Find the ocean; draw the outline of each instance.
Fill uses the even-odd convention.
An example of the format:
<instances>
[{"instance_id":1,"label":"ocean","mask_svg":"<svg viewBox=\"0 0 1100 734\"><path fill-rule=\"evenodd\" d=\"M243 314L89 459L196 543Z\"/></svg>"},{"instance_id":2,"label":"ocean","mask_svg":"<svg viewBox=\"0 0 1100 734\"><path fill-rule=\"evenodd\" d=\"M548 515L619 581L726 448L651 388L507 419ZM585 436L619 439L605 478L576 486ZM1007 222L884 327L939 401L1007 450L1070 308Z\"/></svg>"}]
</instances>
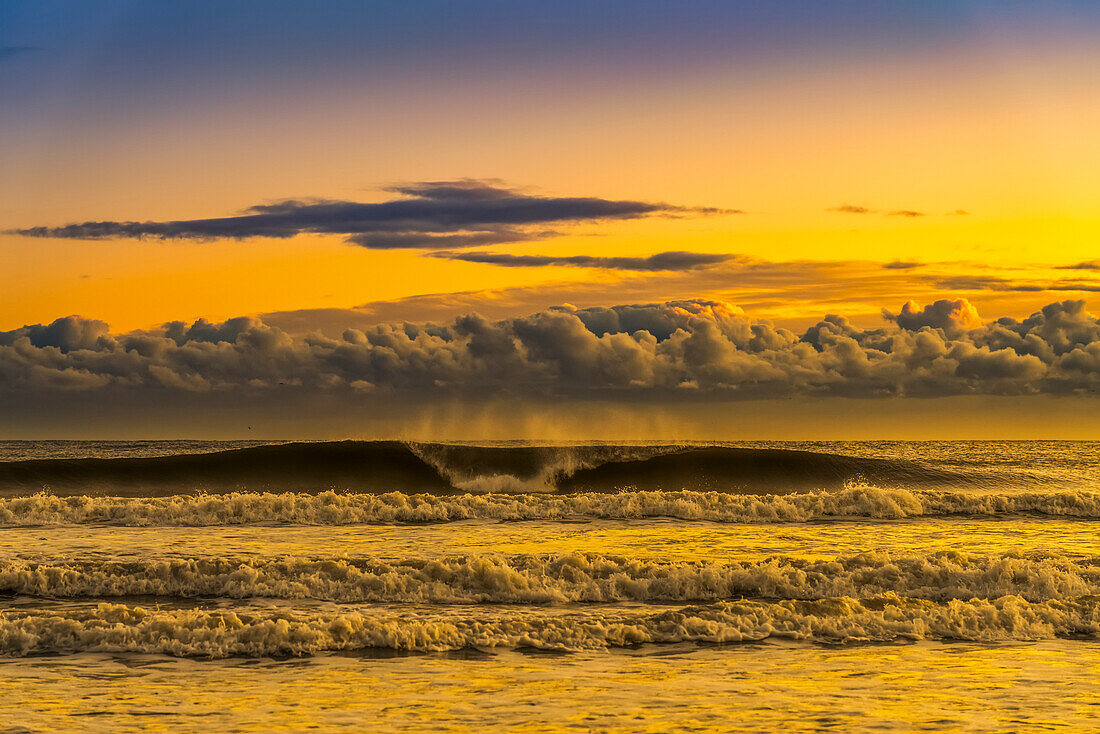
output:
<instances>
[{"instance_id":1,"label":"ocean","mask_svg":"<svg viewBox=\"0 0 1100 734\"><path fill-rule=\"evenodd\" d=\"M0 732L65 731L616 731L1092 731L1100 725L1100 442L903 442L523 443L107 441L3 441L0 455Z\"/></svg>"}]
</instances>

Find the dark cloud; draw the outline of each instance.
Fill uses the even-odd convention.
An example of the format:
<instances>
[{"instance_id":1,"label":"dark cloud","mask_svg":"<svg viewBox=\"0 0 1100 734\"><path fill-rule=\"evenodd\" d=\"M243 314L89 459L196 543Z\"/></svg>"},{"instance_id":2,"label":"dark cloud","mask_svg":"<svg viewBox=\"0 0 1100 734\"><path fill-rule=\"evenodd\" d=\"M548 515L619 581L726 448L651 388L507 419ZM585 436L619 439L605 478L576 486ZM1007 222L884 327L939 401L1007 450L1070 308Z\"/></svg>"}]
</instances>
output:
<instances>
[{"instance_id":1,"label":"dark cloud","mask_svg":"<svg viewBox=\"0 0 1100 734\"><path fill-rule=\"evenodd\" d=\"M465 180L409 184L388 189L408 197L379 203L319 200L289 200L273 204L254 206L239 216L159 222L94 221L54 227L42 226L16 230L12 233L27 236L92 240L122 238L197 239L264 237L286 238L305 233L345 234L349 243L368 248L451 248L524 241L547 236L546 226L557 223L630 219L652 216L699 216L735 213L731 210L626 200L612 200L590 197L545 197L526 194L488 182Z\"/></svg>"},{"instance_id":2,"label":"dark cloud","mask_svg":"<svg viewBox=\"0 0 1100 734\"><path fill-rule=\"evenodd\" d=\"M244 317L221 322L170 323L156 331L109 335L103 323L73 317L0 334L0 395L72 394L75 401L124 394L132 401L145 394L150 402L169 394L248 395L277 402L286 390L300 396L378 395L447 396L491 394L519 399L564 396L604 400L614 397L680 400L684 394L747 398L814 396L868 397L1054 393L1092 394L1100 390L1100 321L1079 301L1054 302L1021 322L1007 317L984 323L967 300L941 300L924 307L909 302L881 328L860 329L840 315L828 315L800 334L748 316L728 303L695 299L665 303L583 308L557 306L529 316L493 321L471 313L446 324L394 323L344 331L338 338L317 335L293 336L256 318Z\"/></svg>"},{"instance_id":3,"label":"dark cloud","mask_svg":"<svg viewBox=\"0 0 1100 734\"><path fill-rule=\"evenodd\" d=\"M109 325L103 321L86 319L74 315L58 319L48 325L37 324L25 326L13 331L0 332L0 345L9 345L22 338L26 338L31 346L40 348L53 347L63 352L79 349L92 349L97 347L102 339L109 339Z\"/></svg>"},{"instance_id":4,"label":"dark cloud","mask_svg":"<svg viewBox=\"0 0 1100 734\"><path fill-rule=\"evenodd\" d=\"M562 256L514 255L503 253L459 253L443 252L435 254L436 257L466 262L498 265L509 267L563 266L648 272L663 271L686 271L707 267L737 259L736 255L698 253L679 251L670 251L647 256Z\"/></svg>"},{"instance_id":5,"label":"dark cloud","mask_svg":"<svg viewBox=\"0 0 1100 734\"><path fill-rule=\"evenodd\" d=\"M1037 284L1031 284L1009 280L1005 278L993 276L953 276L936 280L936 287L952 290L981 290L1004 291L1017 291L1036 292L1045 289Z\"/></svg>"},{"instance_id":6,"label":"dark cloud","mask_svg":"<svg viewBox=\"0 0 1100 734\"><path fill-rule=\"evenodd\" d=\"M883 264L884 269L897 270L907 270L921 267L922 263L914 261L902 261L896 260L894 261Z\"/></svg>"},{"instance_id":7,"label":"dark cloud","mask_svg":"<svg viewBox=\"0 0 1100 734\"><path fill-rule=\"evenodd\" d=\"M1100 281L1092 280L1073 280L1063 279L1044 284L1042 290L1053 291L1084 292L1100 292Z\"/></svg>"},{"instance_id":8,"label":"dark cloud","mask_svg":"<svg viewBox=\"0 0 1100 734\"><path fill-rule=\"evenodd\" d=\"M429 249L462 248L513 243L554 236L559 234L553 230L540 232L528 231L514 227L497 227L481 231L452 234L439 234L400 232L385 232L351 235L346 238L348 243L372 249Z\"/></svg>"},{"instance_id":9,"label":"dark cloud","mask_svg":"<svg viewBox=\"0 0 1100 734\"><path fill-rule=\"evenodd\" d=\"M1100 270L1100 260L1093 260L1089 261L1085 261L1070 265L1061 266L1057 269L1074 270Z\"/></svg>"},{"instance_id":10,"label":"dark cloud","mask_svg":"<svg viewBox=\"0 0 1100 734\"><path fill-rule=\"evenodd\" d=\"M867 214L876 213L878 210L859 205L844 204L836 207L829 208L828 211L849 214ZM899 209L886 212L887 216L895 216L912 218L925 216L924 212L906 209ZM954 214L966 214L961 210L955 210Z\"/></svg>"},{"instance_id":11,"label":"dark cloud","mask_svg":"<svg viewBox=\"0 0 1100 734\"><path fill-rule=\"evenodd\" d=\"M993 276L956 276L937 280L937 287L953 290L1016 292L1100 292L1100 281L1059 279L1061 280L1037 282L1016 280Z\"/></svg>"}]
</instances>

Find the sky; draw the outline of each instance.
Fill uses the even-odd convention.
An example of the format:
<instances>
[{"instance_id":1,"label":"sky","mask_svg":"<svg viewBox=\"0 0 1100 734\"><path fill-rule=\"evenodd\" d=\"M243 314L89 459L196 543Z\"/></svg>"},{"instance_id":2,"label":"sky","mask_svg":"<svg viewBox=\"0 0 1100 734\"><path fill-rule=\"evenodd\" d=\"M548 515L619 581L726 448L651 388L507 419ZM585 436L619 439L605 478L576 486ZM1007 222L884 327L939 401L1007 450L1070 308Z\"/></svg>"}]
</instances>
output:
<instances>
[{"instance_id":1,"label":"sky","mask_svg":"<svg viewBox=\"0 0 1100 734\"><path fill-rule=\"evenodd\" d=\"M1100 288L1100 5L1093 2L437 2L0 2L0 401L0 434L8 436L145 436L450 435L471 429L488 434L803 437L1096 436L1092 397L1100 384L1100 339L1090 306Z\"/></svg>"}]
</instances>

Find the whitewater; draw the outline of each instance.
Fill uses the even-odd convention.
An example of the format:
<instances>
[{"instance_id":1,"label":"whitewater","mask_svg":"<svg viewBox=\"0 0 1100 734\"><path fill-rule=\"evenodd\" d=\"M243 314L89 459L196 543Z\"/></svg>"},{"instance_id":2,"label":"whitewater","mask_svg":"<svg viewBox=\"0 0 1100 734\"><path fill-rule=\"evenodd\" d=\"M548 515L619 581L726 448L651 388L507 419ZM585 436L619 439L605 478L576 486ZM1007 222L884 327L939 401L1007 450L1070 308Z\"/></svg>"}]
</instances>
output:
<instances>
[{"instance_id":1,"label":"whitewater","mask_svg":"<svg viewBox=\"0 0 1100 734\"><path fill-rule=\"evenodd\" d=\"M154 710L178 732L211 728L265 731L276 722L296 720L286 709L242 723L228 708L204 704L203 692L233 690L210 698L294 695L302 722L354 726L356 711L396 731L415 726L430 711L439 729L477 730L490 721L539 732L576 728L556 704L530 707L531 700L586 701L591 729L633 731L642 716L651 730L670 731L686 722L721 730L796 729L834 728L855 732L884 727L987 731L1045 726L1090 731L1100 698L1091 682L1100 661L1100 445L1086 442L926 442L451 444L389 441L293 442L8 442L0 442L0 661L4 674L0 714L23 729L83 729L91 717L107 731L140 731L144 721L125 711ZM868 696L863 680L892 676L877 689L905 701L901 709ZM108 682L140 681L126 707ZM630 694L613 712L595 703L615 691ZM493 706L474 705L493 690ZM166 712L164 701L189 702Z\"/></svg>"}]
</instances>

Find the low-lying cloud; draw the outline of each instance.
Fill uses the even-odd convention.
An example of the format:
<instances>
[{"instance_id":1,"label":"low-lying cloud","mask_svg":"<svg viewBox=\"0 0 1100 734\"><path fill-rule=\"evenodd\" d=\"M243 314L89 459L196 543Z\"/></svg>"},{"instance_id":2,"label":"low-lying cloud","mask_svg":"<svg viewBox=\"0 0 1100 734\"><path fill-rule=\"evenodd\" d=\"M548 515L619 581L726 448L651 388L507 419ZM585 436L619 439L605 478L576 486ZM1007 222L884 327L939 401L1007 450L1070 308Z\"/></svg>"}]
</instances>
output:
<instances>
[{"instance_id":1,"label":"low-lying cloud","mask_svg":"<svg viewBox=\"0 0 1100 734\"><path fill-rule=\"evenodd\" d=\"M699 269L739 259L737 255L699 253L680 251L669 251L647 256L592 256L586 255L568 256L520 255L487 252L465 253L441 252L433 255L440 258L473 263L489 264L508 267L531 267L550 266L594 268L641 272L686 271Z\"/></svg>"},{"instance_id":2,"label":"low-lying cloud","mask_svg":"<svg viewBox=\"0 0 1100 734\"><path fill-rule=\"evenodd\" d=\"M593 197L551 197L531 195L487 181L464 180L408 184L387 189L404 197L378 203L323 200L289 200L273 204L255 206L238 216L170 221L93 221L57 226L40 226L16 230L11 233L27 236L89 240L133 238L213 240L258 237L287 238L302 234L342 234L350 244L373 249L417 248L424 249L449 249L529 241L557 233L548 227L563 223L635 219L653 216L700 216L737 213L733 210L628 200L612 200Z\"/></svg>"},{"instance_id":3,"label":"low-lying cloud","mask_svg":"<svg viewBox=\"0 0 1100 734\"><path fill-rule=\"evenodd\" d=\"M878 213L881 211L863 205L843 204L838 206L828 208L827 211L845 214L852 214L861 215ZM886 216L909 218L917 218L925 216L926 212L910 209L896 209L883 212ZM966 212L962 210L956 210L951 214L965 214Z\"/></svg>"},{"instance_id":4,"label":"low-lying cloud","mask_svg":"<svg viewBox=\"0 0 1100 734\"><path fill-rule=\"evenodd\" d=\"M495 396L678 400L694 395L747 399L802 396L892 397L974 395L1095 394L1100 387L1100 321L1075 299L1050 304L1020 322L1008 317L984 322L971 303L961 299L921 306L910 302L875 329L858 329L842 316L829 314L800 334L750 317L731 303L701 300L591 308L555 307L526 317L492 321L472 313L445 324L392 323L365 329L348 329L339 337L293 336L256 318L243 317L220 322L169 323L154 332L110 333L105 323L75 316L0 333L0 393L27 395L68 393L78 402L100 395L157 395L198 393L252 396L277 402L286 390L296 394L450 396L491 394Z\"/></svg>"},{"instance_id":5,"label":"low-lying cloud","mask_svg":"<svg viewBox=\"0 0 1100 734\"><path fill-rule=\"evenodd\" d=\"M1070 265L1062 266L1058 269L1073 270L1077 270L1100 271L1100 260L1092 260L1090 261L1083 261Z\"/></svg>"},{"instance_id":6,"label":"low-lying cloud","mask_svg":"<svg viewBox=\"0 0 1100 734\"><path fill-rule=\"evenodd\" d=\"M1077 292L1100 292L1100 281L1063 279L1048 281L1032 281L1006 278L995 276L955 276L936 280L936 287L950 290L961 291L1036 292L1064 291Z\"/></svg>"}]
</instances>

